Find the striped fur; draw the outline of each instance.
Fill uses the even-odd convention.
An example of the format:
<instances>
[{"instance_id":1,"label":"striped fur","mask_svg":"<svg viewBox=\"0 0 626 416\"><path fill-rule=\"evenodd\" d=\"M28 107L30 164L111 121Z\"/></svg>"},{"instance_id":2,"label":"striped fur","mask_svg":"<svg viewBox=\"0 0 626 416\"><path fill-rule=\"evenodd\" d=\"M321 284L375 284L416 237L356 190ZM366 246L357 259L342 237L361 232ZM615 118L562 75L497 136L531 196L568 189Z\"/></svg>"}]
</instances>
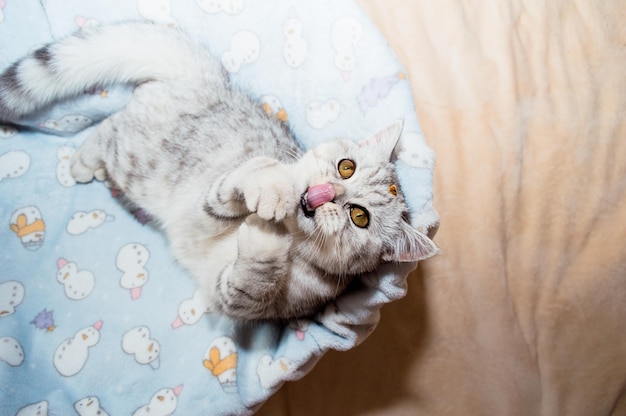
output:
<instances>
[{"instance_id":1,"label":"striped fur","mask_svg":"<svg viewBox=\"0 0 626 416\"><path fill-rule=\"evenodd\" d=\"M187 268L205 293L210 310L244 320L309 316L344 290L354 277L373 270L383 261L416 261L431 256L437 250L431 241L406 223L407 209L401 193L390 192L390 185L398 186L391 155L402 129L399 122L359 143L343 140L326 143L308 152L301 152L286 125L264 113L258 102L230 87L219 62L177 30L145 23L127 23L95 28L38 49L0 74L0 120L13 122L64 99L74 97L96 85L133 84L136 90L126 108L102 121L74 155L71 172L77 181L106 180L133 203L151 214L168 236L174 257ZM309 191L321 183L333 190L333 198L311 208ZM353 160L356 168L350 178L341 177L337 164L343 159ZM357 226L351 216L356 208L369 214L367 226Z\"/></svg>"}]
</instances>

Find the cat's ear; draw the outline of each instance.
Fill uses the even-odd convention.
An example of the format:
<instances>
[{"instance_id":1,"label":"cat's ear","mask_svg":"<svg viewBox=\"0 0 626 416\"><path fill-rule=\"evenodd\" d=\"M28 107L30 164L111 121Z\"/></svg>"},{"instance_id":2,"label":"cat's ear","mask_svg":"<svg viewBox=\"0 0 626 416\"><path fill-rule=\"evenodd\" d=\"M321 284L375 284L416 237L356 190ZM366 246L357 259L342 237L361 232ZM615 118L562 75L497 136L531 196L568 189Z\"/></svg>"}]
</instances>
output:
<instances>
[{"instance_id":1,"label":"cat's ear","mask_svg":"<svg viewBox=\"0 0 626 416\"><path fill-rule=\"evenodd\" d=\"M394 262L413 262L427 259L439 253L439 249L431 239L413 227L405 221L401 221L401 234L393 246L389 251L383 254L382 260Z\"/></svg>"},{"instance_id":2,"label":"cat's ear","mask_svg":"<svg viewBox=\"0 0 626 416\"><path fill-rule=\"evenodd\" d=\"M361 148L366 148L374 154L381 155L390 160L393 152L400 138L403 127L403 120L397 120L382 130L363 140L359 144Z\"/></svg>"}]
</instances>

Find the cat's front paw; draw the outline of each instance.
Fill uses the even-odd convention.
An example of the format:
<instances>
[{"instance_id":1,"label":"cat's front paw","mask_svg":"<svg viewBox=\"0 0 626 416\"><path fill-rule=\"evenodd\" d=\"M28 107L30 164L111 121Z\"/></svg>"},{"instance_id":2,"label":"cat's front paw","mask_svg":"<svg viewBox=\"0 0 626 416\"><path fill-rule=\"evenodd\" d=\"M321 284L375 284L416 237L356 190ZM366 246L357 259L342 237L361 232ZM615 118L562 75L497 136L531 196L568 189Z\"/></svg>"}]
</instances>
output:
<instances>
[{"instance_id":1,"label":"cat's front paw","mask_svg":"<svg viewBox=\"0 0 626 416\"><path fill-rule=\"evenodd\" d=\"M260 173L255 177L250 178L245 185L243 191L247 207L250 212L255 212L261 219L280 221L293 214L297 211L301 191L298 190L296 184L287 167L282 166Z\"/></svg>"},{"instance_id":2,"label":"cat's front paw","mask_svg":"<svg viewBox=\"0 0 626 416\"><path fill-rule=\"evenodd\" d=\"M106 170L102 167L88 165L81 156L81 149L78 149L73 156L70 165L70 171L73 178L80 183L86 183L92 181L94 178L99 181L103 181L107 179Z\"/></svg>"}]
</instances>

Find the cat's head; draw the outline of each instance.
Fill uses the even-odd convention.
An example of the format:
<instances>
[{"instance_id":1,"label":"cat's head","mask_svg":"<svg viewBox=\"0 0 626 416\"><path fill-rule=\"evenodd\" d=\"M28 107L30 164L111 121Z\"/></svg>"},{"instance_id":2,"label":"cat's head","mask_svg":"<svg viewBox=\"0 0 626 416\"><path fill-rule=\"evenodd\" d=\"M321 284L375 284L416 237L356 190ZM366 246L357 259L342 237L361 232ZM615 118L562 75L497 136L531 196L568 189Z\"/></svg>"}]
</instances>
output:
<instances>
[{"instance_id":1,"label":"cat's head","mask_svg":"<svg viewBox=\"0 0 626 416\"><path fill-rule=\"evenodd\" d=\"M408 209L399 185L393 160L393 152L402 131L402 122L396 122L380 132L359 142L340 140L325 143L307 152L299 162L299 169L304 170L307 177L307 190L302 196L300 209L296 217L299 232L303 235L297 249L317 266L330 273L350 275L374 270L380 262L412 262L432 257L438 250L432 241L409 224Z\"/></svg>"}]
</instances>

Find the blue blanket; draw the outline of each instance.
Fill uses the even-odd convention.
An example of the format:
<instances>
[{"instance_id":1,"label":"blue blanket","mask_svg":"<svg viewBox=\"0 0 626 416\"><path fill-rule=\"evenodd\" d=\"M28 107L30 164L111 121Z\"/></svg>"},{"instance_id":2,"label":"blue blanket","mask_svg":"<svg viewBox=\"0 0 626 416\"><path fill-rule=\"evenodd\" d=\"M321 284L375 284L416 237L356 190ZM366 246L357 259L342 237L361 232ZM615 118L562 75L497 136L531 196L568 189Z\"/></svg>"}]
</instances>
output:
<instances>
[{"instance_id":1,"label":"blue blanket","mask_svg":"<svg viewBox=\"0 0 626 416\"><path fill-rule=\"evenodd\" d=\"M281 324L239 325L225 317L206 314L190 277L173 261L164 238L140 212L127 212L103 184L77 185L69 174L69 158L97 122L125 105L132 91L122 86L95 88L78 98L32 116L19 126L0 126L0 255L3 263L0 278L0 414L113 415L195 415L250 414L286 381L303 377L326 351L350 349L364 340L377 326L381 305L405 296L407 274L415 265L384 265L378 272L362 277L350 290L310 319ZM432 174L434 155L427 146L414 112L408 79L383 38L354 2L276 0L260 2L205 0L93 0L53 2L0 0L0 70L30 50L90 25L141 18L181 27L221 59L234 84L261 98L264 110L289 124L305 148L339 136L361 138L401 118L405 127L398 155L397 167L415 225L425 230L439 221L432 205Z\"/></svg>"}]
</instances>

